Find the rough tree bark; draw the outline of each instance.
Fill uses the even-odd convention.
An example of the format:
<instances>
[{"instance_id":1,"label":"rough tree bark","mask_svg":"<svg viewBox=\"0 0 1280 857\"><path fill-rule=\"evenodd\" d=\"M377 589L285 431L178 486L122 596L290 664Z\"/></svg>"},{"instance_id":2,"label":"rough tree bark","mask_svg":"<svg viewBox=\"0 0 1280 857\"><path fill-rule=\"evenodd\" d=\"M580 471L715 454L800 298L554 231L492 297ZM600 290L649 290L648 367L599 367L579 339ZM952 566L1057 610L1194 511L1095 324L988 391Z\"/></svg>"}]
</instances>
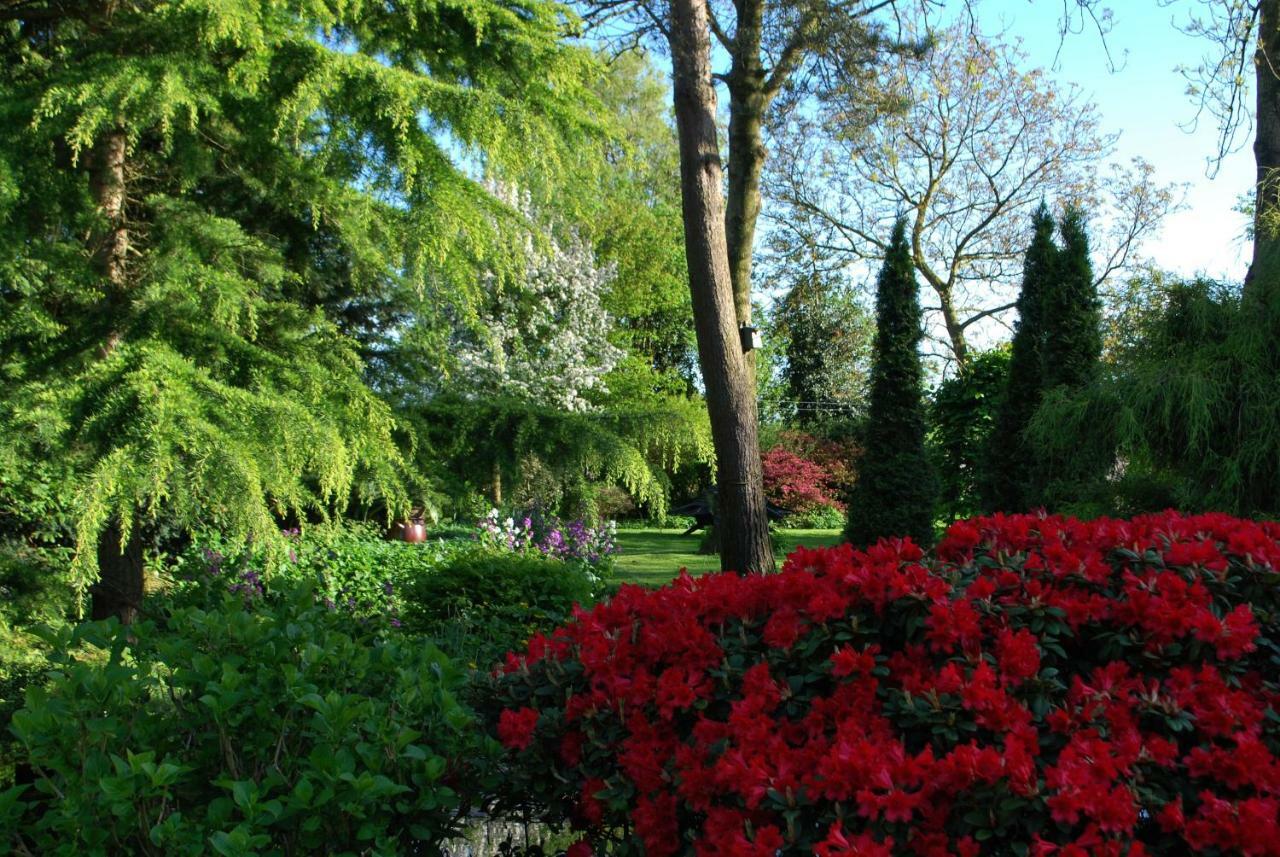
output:
<instances>
[{"instance_id":1,"label":"rough tree bark","mask_svg":"<svg viewBox=\"0 0 1280 857\"><path fill-rule=\"evenodd\" d=\"M104 281L103 314L109 323L101 348L104 359L116 350L123 338L122 319L129 300L127 263L130 249L130 234L126 213L127 188L126 179L127 136L123 129L118 128L103 135L89 157L90 189L103 220L103 230L97 237L93 258ZM142 544L135 528L125 544L121 544L121 530L118 520L113 520L100 536L97 551L100 578L91 588L91 615L94 620L115 616L126 624L134 622L141 604L144 585L144 568Z\"/></svg>"},{"instance_id":2,"label":"rough tree bark","mask_svg":"<svg viewBox=\"0 0 1280 857\"><path fill-rule=\"evenodd\" d=\"M127 265L130 243L129 227L125 216L127 136L121 128L104 134L90 155L90 189L104 222L104 228L98 239L94 254L97 267L104 280L104 308L111 326L102 346L103 356L109 355L118 346L123 333L116 323L121 310L128 301Z\"/></svg>"},{"instance_id":3,"label":"rough tree bark","mask_svg":"<svg viewBox=\"0 0 1280 857\"><path fill-rule=\"evenodd\" d=\"M129 540L122 547L120 523L113 521L100 536L97 554L100 578L91 587L91 617L94 621L115 617L125 624L131 624L137 619L144 592L144 559L142 543L136 533L131 533Z\"/></svg>"},{"instance_id":4,"label":"rough tree bark","mask_svg":"<svg viewBox=\"0 0 1280 857\"><path fill-rule=\"evenodd\" d=\"M758 435L755 387L740 341L729 263L721 189L722 173L716 127L716 100L711 71L706 0L671 0L669 37L673 67L673 93L680 154L683 223L697 341L716 454L722 569L745 573L770 571L775 567L766 513Z\"/></svg>"},{"instance_id":5,"label":"rough tree bark","mask_svg":"<svg viewBox=\"0 0 1280 857\"><path fill-rule=\"evenodd\" d=\"M731 66L726 82L729 94L728 175L725 222L727 248L736 315L740 326L751 323L751 279L754 238L761 205L761 178L766 155L763 139L764 116L769 100L766 90L766 73L760 58L763 29L763 3L756 0L741 0L736 5L738 15Z\"/></svg>"},{"instance_id":6,"label":"rough tree bark","mask_svg":"<svg viewBox=\"0 0 1280 857\"><path fill-rule=\"evenodd\" d=\"M1255 136L1254 149L1256 166L1255 231L1253 253L1244 286L1246 298L1277 294L1280 290L1280 231L1275 220L1280 212L1280 0L1261 0L1259 7L1258 38L1255 56L1256 93Z\"/></svg>"}]
</instances>

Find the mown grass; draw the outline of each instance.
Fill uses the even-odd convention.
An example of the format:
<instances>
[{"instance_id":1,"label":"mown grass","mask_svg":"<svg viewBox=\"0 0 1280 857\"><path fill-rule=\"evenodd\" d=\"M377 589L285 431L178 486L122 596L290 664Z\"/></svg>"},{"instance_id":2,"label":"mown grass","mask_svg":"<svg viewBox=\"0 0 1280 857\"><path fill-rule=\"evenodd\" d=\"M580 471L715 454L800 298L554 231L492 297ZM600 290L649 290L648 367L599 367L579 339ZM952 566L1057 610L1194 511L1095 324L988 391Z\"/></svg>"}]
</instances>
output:
<instances>
[{"instance_id":1,"label":"mown grass","mask_svg":"<svg viewBox=\"0 0 1280 857\"><path fill-rule=\"evenodd\" d=\"M692 576L720 570L718 556L700 556L696 552L701 540L701 532L682 537L680 529L625 529L618 532L617 538L621 552L616 558L616 576L619 581L659 586L674 578L682 567L687 569ZM778 534L780 543L779 561L797 546L813 547L834 545L840 541L840 532L836 530L780 530Z\"/></svg>"}]
</instances>

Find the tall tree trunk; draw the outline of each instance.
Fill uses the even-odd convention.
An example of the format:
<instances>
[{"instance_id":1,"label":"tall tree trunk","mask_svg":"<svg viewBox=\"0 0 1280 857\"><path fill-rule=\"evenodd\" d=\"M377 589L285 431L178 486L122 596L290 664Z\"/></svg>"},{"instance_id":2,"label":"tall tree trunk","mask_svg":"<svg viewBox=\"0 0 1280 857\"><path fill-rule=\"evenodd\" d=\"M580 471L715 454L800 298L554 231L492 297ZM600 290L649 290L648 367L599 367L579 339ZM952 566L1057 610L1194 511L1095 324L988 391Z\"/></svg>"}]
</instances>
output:
<instances>
[{"instance_id":1,"label":"tall tree trunk","mask_svg":"<svg viewBox=\"0 0 1280 857\"><path fill-rule=\"evenodd\" d=\"M1255 230L1253 253L1244 288L1246 297L1274 299L1280 292L1280 226L1276 223L1280 214L1280 75L1280 0L1262 0L1259 10L1258 44L1255 56L1256 94L1255 135L1254 149L1256 165Z\"/></svg>"},{"instance_id":2,"label":"tall tree trunk","mask_svg":"<svg viewBox=\"0 0 1280 857\"><path fill-rule=\"evenodd\" d=\"M126 172L127 136L121 128L104 135L91 153L90 172L91 193L105 223L105 227L94 249L95 260L100 273L105 281L105 297L103 310L111 326L102 346L104 356L110 354L118 345L123 334L119 323L122 311L128 303L127 266L130 243L130 236L126 215Z\"/></svg>"},{"instance_id":3,"label":"tall tree trunk","mask_svg":"<svg viewBox=\"0 0 1280 857\"><path fill-rule=\"evenodd\" d=\"M765 508L754 383L741 346L729 267L721 187L722 175L716 125L716 97L711 75L706 0L672 0L670 8L670 45L672 54L674 103L680 153L683 222L696 333L716 456L722 569L745 573L772 571L774 563Z\"/></svg>"},{"instance_id":4,"label":"tall tree trunk","mask_svg":"<svg viewBox=\"0 0 1280 857\"><path fill-rule=\"evenodd\" d=\"M768 99L765 93L766 73L760 58L763 28L763 2L759 0L739 0L736 4L737 17L730 72L727 83L729 92L728 177L725 222L730 276L733 288L735 311L739 325L750 325L752 315L751 296L752 255L756 226L761 207L761 177L767 153L763 143L763 121Z\"/></svg>"},{"instance_id":5,"label":"tall tree trunk","mask_svg":"<svg viewBox=\"0 0 1280 857\"><path fill-rule=\"evenodd\" d=\"M926 226L929 202L934 194L933 184L924 200L915 210L911 226L911 255L914 268L925 280L937 296L947 336L957 367L958 374L963 374L967 368L969 352L963 324L958 315L954 300L953 285L955 281L954 267L949 277L944 279L929 263L925 255L923 236Z\"/></svg>"},{"instance_id":6,"label":"tall tree trunk","mask_svg":"<svg viewBox=\"0 0 1280 857\"><path fill-rule=\"evenodd\" d=\"M104 229L97 238L94 254L95 262L104 281L102 312L108 326L101 347L103 358L111 355L121 343L128 303L130 299L127 268L130 245L130 235L126 213L127 190L126 181L127 137L123 129L118 128L103 135L90 155L90 190L104 222ZM144 576L142 544L135 530L131 533L128 543L121 545L121 530L118 520L113 520L100 536L98 547L99 579L91 589L91 615L95 620L115 616L127 625L135 620L142 599Z\"/></svg>"},{"instance_id":7,"label":"tall tree trunk","mask_svg":"<svg viewBox=\"0 0 1280 857\"><path fill-rule=\"evenodd\" d=\"M136 620L144 592L144 560L142 543L136 532L131 533L128 542L122 546L120 525L115 519L100 535L97 551L100 578L91 586L91 619L100 620L115 616L124 624L131 624Z\"/></svg>"},{"instance_id":8,"label":"tall tree trunk","mask_svg":"<svg viewBox=\"0 0 1280 857\"><path fill-rule=\"evenodd\" d=\"M958 373L963 374L968 366L969 351L963 325L957 314L952 294L949 288L941 290L935 288L935 292L939 298L944 324L957 366Z\"/></svg>"}]
</instances>

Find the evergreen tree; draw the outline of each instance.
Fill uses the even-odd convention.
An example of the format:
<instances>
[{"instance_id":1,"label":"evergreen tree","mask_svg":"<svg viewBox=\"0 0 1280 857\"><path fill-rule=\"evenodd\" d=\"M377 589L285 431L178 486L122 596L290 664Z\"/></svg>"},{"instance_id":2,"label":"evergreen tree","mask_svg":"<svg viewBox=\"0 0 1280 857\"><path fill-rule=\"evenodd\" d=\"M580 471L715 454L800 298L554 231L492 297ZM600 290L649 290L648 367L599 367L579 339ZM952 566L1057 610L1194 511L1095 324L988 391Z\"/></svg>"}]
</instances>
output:
<instances>
[{"instance_id":1,"label":"evergreen tree","mask_svg":"<svg viewBox=\"0 0 1280 857\"><path fill-rule=\"evenodd\" d=\"M1170 278L1147 286L1156 294L1155 311L1138 318L1131 343L1115 355L1115 363L1092 384L1082 389L1063 387L1047 396L1031 427L1030 436L1054 461L1096 461L1091 482L1074 488L1074 496L1100 500L1095 512L1125 515L1175 506L1192 511L1221 510L1238 516L1280 517L1280 348L1276 348L1278 306L1266 307L1261 293L1207 281L1177 282ZM1114 478L1109 465L1118 460L1125 466Z\"/></svg>"},{"instance_id":2,"label":"evergreen tree","mask_svg":"<svg viewBox=\"0 0 1280 857\"><path fill-rule=\"evenodd\" d=\"M794 409L795 423L810 429L836 421L847 421L864 401L872 335L871 320L851 291L829 275L815 272L799 276L771 313L771 334L781 340L785 358L781 376Z\"/></svg>"},{"instance_id":3,"label":"evergreen tree","mask_svg":"<svg viewBox=\"0 0 1280 857\"><path fill-rule=\"evenodd\" d=\"M1078 209L1070 208L1065 213L1059 226L1061 245L1050 287L1042 294L1045 331L1042 349L1042 401L1052 397L1071 396L1088 387L1097 379L1102 347L1100 302L1096 291L1083 215ZM1086 454L1086 449L1052 451L1032 438L1028 493L1028 505L1043 506L1056 511L1079 500L1088 486L1106 471L1110 458Z\"/></svg>"},{"instance_id":4,"label":"evergreen tree","mask_svg":"<svg viewBox=\"0 0 1280 857\"><path fill-rule=\"evenodd\" d=\"M484 156L491 171L553 154L567 133L583 127L581 84L592 66L585 51L563 47L564 8L543 0L410 0L393 4L247 0L62 3L37 1L0 6L0 448L0 457L39 455L68 463L77 551L75 566L81 588L95 581L93 614L133 618L142 594L143 531L154 525L221 527L230 537L278 538L277 516L326 514L359 492L401 509L408 501L393 415L366 385L361 351L402 343L443 349L448 341L427 331L377 330L397 305L413 302L425 320L467 311L479 282L465 263L497 246L504 210L456 164L457 151Z\"/></svg>"},{"instance_id":5,"label":"evergreen tree","mask_svg":"<svg viewBox=\"0 0 1280 857\"><path fill-rule=\"evenodd\" d=\"M923 545L932 544L936 481L925 445L925 405L923 391L923 368L918 349L922 335L921 309L904 219L896 222L877 284L877 326L871 375L867 432L857 478L850 501L846 536L854 545L867 545L882 537L910 536Z\"/></svg>"},{"instance_id":6,"label":"evergreen tree","mask_svg":"<svg viewBox=\"0 0 1280 857\"><path fill-rule=\"evenodd\" d=\"M1018 318L1013 339L1006 386L988 452L983 485L984 505L991 511L1019 512L1027 510L1031 503L1030 479L1034 468L1033 453L1025 437L1025 432L1042 398L1047 317L1045 300L1057 277L1059 251L1053 239L1055 223L1043 201L1033 215L1032 239L1024 258L1022 287L1017 302Z\"/></svg>"},{"instance_id":7,"label":"evergreen tree","mask_svg":"<svg viewBox=\"0 0 1280 857\"><path fill-rule=\"evenodd\" d=\"M1101 353L1101 313L1089 252L1089 243L1082 213L1077 208L1069 208L1064 215L1059 228L1062 242L1050 288L1043 293L1044 332L1043 349L1043 390L1048 391L1060 386L1081 387L1095 379Z\"/></svg>"}]
</instances>

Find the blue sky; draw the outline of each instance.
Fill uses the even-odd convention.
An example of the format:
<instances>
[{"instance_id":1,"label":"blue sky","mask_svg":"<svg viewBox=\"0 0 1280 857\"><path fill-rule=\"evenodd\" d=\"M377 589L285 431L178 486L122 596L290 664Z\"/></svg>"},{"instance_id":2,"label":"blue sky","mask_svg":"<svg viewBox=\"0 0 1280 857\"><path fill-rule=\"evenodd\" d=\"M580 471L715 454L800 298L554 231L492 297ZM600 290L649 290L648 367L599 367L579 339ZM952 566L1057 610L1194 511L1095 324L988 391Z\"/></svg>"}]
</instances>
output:
<instances>
[{"instance_id":1,"label":"blue sky","mask_svg":"<svg viewBox=\"0 0 1280 857\"><path fill-rule=\"evenodd\" d=\"M1155 166L1158 179L1167 183L1187 183L1186 208L1168 219L1161 233L1148 243L1143 253L1154 258L1160 267L1186 275L1203 274L1220 279L1241 280L1251 247L1243 235L1245 218L1234 210L1240 196L1253 185L1252 135L1237 142L1245 145L1224 160L1214 179L1206 176L1206 159L1217 150L1217 128L1207 115L1193 133L1183 129L1195 116L1196 104L1186 93L1186 82L1174 67L1196 61L1209 47L1204 41L1180 32L1174 25L1194 5L1185 0L1163 9L1155 0L1113 0L1114 20L1106 42L1118 68L1111 72L1100 36L1093 30L1068 35L1054 66L1060 43L1058 24L1063 5L1055 0L981 0L977 13L982 29L1021 38L1034 63L1046 68L1062 84L1076 83L1099 107L1105 131L1120 133L1116 157L1123 161L1140 154Z\"/></svg>"}]
</instances>

